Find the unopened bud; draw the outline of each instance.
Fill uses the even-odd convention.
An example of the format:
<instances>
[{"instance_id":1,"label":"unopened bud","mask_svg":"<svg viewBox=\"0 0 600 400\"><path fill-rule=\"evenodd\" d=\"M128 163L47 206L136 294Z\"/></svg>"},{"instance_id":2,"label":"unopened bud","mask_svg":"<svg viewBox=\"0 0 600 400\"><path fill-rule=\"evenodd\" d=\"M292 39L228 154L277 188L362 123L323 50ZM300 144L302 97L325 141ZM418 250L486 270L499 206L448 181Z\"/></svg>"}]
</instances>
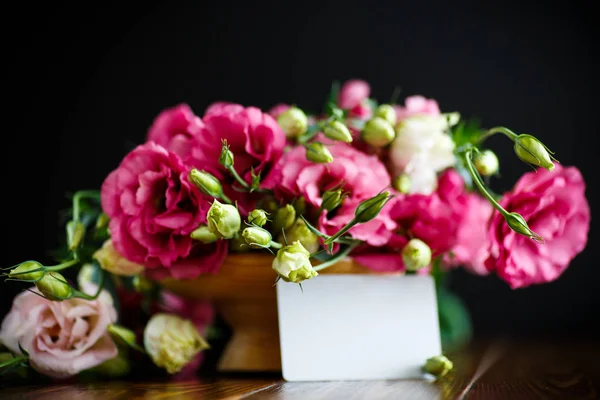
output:
<instances>
[{"instance_id":1,"label":"unopened bud","mask_svg":"<svg viewBox=\"0 0 600 400\"><path fill-rule=\"evenodd\" d=\"M255 225L260 227L264 226L267 222L268 220L267 216L267 212L261 209L254 209L249 213L248 218L248 222Z\"/></svg>"},{"instance_id":2,"label":"unopened bud","mask_svg":"<svg viewBox=\"0 0 600 400\"><path fill-rule=\"evenodd\" d=\"M204 243L210 243L215 242L218 238L207 225L201 225L193 231L190 235L192 239L200 241Z\"/></svg>"},{"instance_id":3,"label":"unopened bud","mask_svg":"<svg viewBox=\"0 0 600 400\"><path fill-rule=\"evenodd\" d=\"M505 215L505 220L511 229L518 233L528 237L538 242L544 242L543 238L529 228L527 223L523 217L519 214L515 212L511 212Z\"/></svg>"},{"instance_id":4,"label":"unopened bud","mask_svg":"<svg viewBox=\"0 0 600 400\"><path fill-rule=\"evenodd\" d=\"M211 197L220 197L222 193L222 187L218 179L211 174L207 172L198 170L194 168L189 172L189 181L193 184L204 194Z\"/></svg>"},{"instance_id":5,"label":"unopened bud","mask_svg":"<svg viewBox=\"0 0 600 400\"><path fill-rule=\"evenodd\" d=\"M318 238L308 227L304 221L299 217L292 226L285 231L285 237L283 234L278 237L278 241L282 242L286 240L290 243L294 242L299 241L305 249L311 253L316 253L319 248L319 242Z\"/></svg>"},{"instance_id":6,"label":"unopened bud","mask_svg":"<svg viewBox=\"0 0 600 400\"><path fill-rule=\"evenodd\" d=\"M297 215L305 214L306 210L306 201L304 197L300 196L300 197L295 198L292 203Z\"/></svg>"},{"instance_id":7,"label":"unopened bud","mask_svg":"<svg viewBox=\"0 0 600 400\"><path fill-rule=\"evenodd\" d=\"M525 162L533 165L545 168L550 171L554 170L555 166L550 153L546 146L533 136L525 134L516 136L514 148L515 152L520 159Z\"/></svg>"},{"instance_id":8,"label":"unopened bud","mask_svg":"<svg viewBox=\"0 0 600 400\"><path fill-rule=\"evenodd\" d=\"M360 203L355 211L355 221L359 223L363 223L371 220L377 216L381 210L385 205L391 198L390 194L387 190L377 195Z\"/></svg>"},{"instance_id":9,"label":"unopened bud","mask_svg":"<svg viewBox=\"0 0 600 400\"><path fill-rule=\"evenodd\" d=\"M362 132L362 139L368 144L375 147L383 147L392 142L395 137L394 127L386 120L380 117L374 117L367 122Z\"/></svg>"},{"instance_id":10,"label":"unopened bud","mask_svg":"<svg viewBox=\"0 0 600 400\"><path fill-rule=\"evenodd\" d=\"M278 209L275 215L274 224L274 229L277 233L283 229L287 229L291 227L294 223L296 219L296 211L292 204L288 204L283 207Z\"/></svg>"},{"instance_id":11,"label":"unopened bud","mask_svg":"<svg viewBox=\"0 0 600 400\"><path fill-rule=\"evenodd\" d=\"M109 217L105 213L101 212L98 216L96 220L96 224L95 226L96 230L102 229L108 226L109 221Z\"/></svg>"},{"instance_id":12,"label":"unopened bud","mask_svg":"<svg viewBox=\"0 0 600 400\"><path fill-rule=\"evenodd\" d=\"M252 248L260 248L269 247L272 240L271 234L266 230L262 228L256 227L249 227L243 230L242 235L248 245Z\"/></svg>"},{"instance_id":13,"label":"unopened bud","mask_svg":"<svg viewBox=\"0 0 600 400\"><path fill-rule=\"evenodd\" d=\"M411 180L409 175L407 174L402 174L393 179L393 185L394 189L401 193L406 194L410 193L411 185Z\"/></svg>"},{"instance_id":14,"label":"unopened bud","mask_svg":"<svg viewBox=\"0 0 600 400\"><path fill-rule=\"evenodd\" d=\"M317 163L328 163L333 161L333 156L323 143L317 142L311 142L305 146L306 150L306 158L310 161Z\"/></svg>"},{"instance_id":15,"label":"unopened bud","mask_svg":"<svg viewBox=\"0 0 600 400\"><path fill-rule=\"evenodd\" d=\"M67 223L66 227L67 233L67 241L68 249L71 251L75 250L80 245L85 233L85 227L81 222L72 220Z\"/></svg>"},{"instance_id":16,"label":"unopened bud","mask_svg":"<svg viewBox=\"0 0 600 400\"><path fill-rule=\"evenodd\" d=\"M9 278L13 279L17 279L25 281L30 281L32 282L41 279L44 274L43 268L42 264L35 261L27 261L22 263L18 266L9 272Z\"/></svg>"},{"instance_id":17,"label":"unopened bud","mask_svg":"<svg viewBox=\"0 0 600 400\"><path fill-rule=\"evenodd\" d=\"M428 373L437 377L441 377L447 374L453 367L453 363L446 357L442 355L432 357L426 360L426 362L424 366L424 370Z\"/></svg>"},{"instance_id":18,"label":"unopened bud","mask_svg":"<svg viewBox=\"0 0 600 400\"><path fill-rule=\"evenodd\" d=\"M329 190L324 192L322 197L322 201L321 208L328 211L331 211L341 205L345 197L345 195L341 188L336 190Z\"/></svg>"},{"instance_id":19,"label":"unopened bud","mask_svg":"<svg viewBox=\"0 0 600 400\"><path fill-rule=\"evenodd\" d=\"M415 238L410 240L404 247L401 254L405 266L407 271L415 271L430 265L432 255L430 247L423 241Z\"/></svg>"},{"instance_id":20,"label":"unopened bud","mask_svg":"<svg viewBox=\"0 0 600 400\"><path fill-rule=\"evenodd\" d=\"M40 280L35 282L35 284L38 289L48 300L59 301L67 299L72 296L73 290L60 273L56 272L47 272Z\"/></svg>"},{"instance_id":21,"label":"unopened bud","mask_svg":"<svg viewBox=\"0 0 600 400\"><path fill-rule=\"evenodd\" d=\"M473 162L478 172L483 176L490 176L496 174L499 168L499 162L497 157L493 151L489 150L485 150L475 154L473 158Z\"/></svg>"},{"instance_id":22,"label":"unopened bud","mask_svg":"<svg viewBox=\"0 0 600 400\"><path fill-rule=\"evenodd\" d=\"M140 293L147 293L151 291L153 287L153 285L152 281L151 281L142 275L140 274L135 276L134 276L132 280L132 284L135 290Z\"/></svg>"},{"instance_id":23,"label":"unopened bud","mask_svg":"<svg viewBox=\"0 0 600 400\"><path fill-rule=\"evenodd\" d=\"M352 136L349 130L343 122L335 120L329 123L325 126L323 130L323 134L328 138L334 140L343 142L348 143L352 142Z\"/></svg>"},{"instance_id":24,"label":"unopened bud","mask_svg":"<svg viewBox=\"0 0 600 400\"><path fill-rule=\"evenodd\" d=\"M90 263L85 263L87 264L82 265L78 272L77 277L77 283L79 288L83 288L89 284L94 282L94 277L96 269L94 265Z\"/></svg>"},{"instance_id":25,"label":"unopened bud","mask_svg":"<svg viewBox=\"0 0 600 400\"><path fill-rule=\"evenodd\" d=\"M288 282L299 283L318 275L318 273L313 268L309 258L310 254L302 245L300 242L296 241L291 245L285 246L281 249L279 249L276 256L273 261L272 266L273 270L285 281Z\"/></svg>"},{"instance_id":26,"label":"unopened bud","mask_svg":"<svg viewBox=\"0 0 600 400\"><path fill-rule=\"evenodd\" d=\"M388 104L381 104L383 105L379 105L375 112L375 117L379 117L385 120L393 126L395 126L397 121L397 116L396 112L392 106Z\"/></svg>"},{"instance_id":27,"label":"unopened bud","mask_svg":"<svg viewBox=\"0 0 600 400\"><path fill-rule=\"evenodd\" d=\"M288 109L280 114L277 118L277 122L282 129L285 133L286 137L291 138L295 138L303 134L307 131L308 125L308 119L305 113L300 109L294 106L293 106Z\"/></svg>"},{"instance_id":28,"label":"unopened bud","mask_svg":"<svg viewBox=\"0 0 600 400\"><path fill-rule=\"evenodd\" d=\"M228 239L232 237L240 230L241 224L241 218L239 212L235 206L221 203L215 199L208 212L207 215L208 226L212 233L218 237Z\"/></svg>"},{"instance_id":29,"label":"unopened bud","mask_svg":"<svg viewBox=\"0 0 600 400\"><path fill-rule=\"evenodd\" d=\"M460 113L456 112L452 112L450 113L446 113L442 114L446 119L448 126L451 127L457 124L460 120Z\"/></svg>"},{"instance_id":30,"label":"unopened bud","mask_svg":"<svg viewBox=\"0 0 600 400\"><path fill-rule=\"evenodd\" d=\"M229 145L228 145L226 140L223 140L222 145L222 149L221 154L219 159L219 163L225 168L228 169L234 166L234 157L233 153L229 150Z\"/></svg>"}]
</instances>

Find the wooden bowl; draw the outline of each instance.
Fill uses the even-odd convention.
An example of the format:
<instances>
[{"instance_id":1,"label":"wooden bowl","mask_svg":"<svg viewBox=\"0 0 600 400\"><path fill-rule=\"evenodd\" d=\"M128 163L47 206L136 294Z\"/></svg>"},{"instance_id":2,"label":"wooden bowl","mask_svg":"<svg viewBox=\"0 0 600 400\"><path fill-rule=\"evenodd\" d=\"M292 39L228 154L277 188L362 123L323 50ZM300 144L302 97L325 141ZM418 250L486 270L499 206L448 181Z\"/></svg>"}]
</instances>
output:
<instances>
[{"instance_id":1,"label":"wooden bowl","mask_svg":"<svg viewBox=\"0 0 600 400\"><path fill-rule=\"evenodd\" d=\"M272 268L273 255L264 254L242 253L228 255L217 275L204 275L194 280L182 280L166 279L161 282L166 289L183 296L211 301L222 317L232 327L232 336L219 361L218 370L223 372L256 371L272 372L281 371L281 361L275 283L276 275ZM324 274L369 274L373 272L357 263L349 257L320 272Z\"/></svg>"}]
</instances>

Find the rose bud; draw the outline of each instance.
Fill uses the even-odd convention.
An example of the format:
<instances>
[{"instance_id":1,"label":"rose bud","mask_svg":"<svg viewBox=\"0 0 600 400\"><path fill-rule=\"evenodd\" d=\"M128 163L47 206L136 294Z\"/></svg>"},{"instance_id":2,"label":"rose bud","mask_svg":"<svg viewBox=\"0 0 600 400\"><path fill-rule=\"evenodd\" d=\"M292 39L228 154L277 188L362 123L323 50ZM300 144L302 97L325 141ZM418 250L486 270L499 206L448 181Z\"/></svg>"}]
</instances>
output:
<instances>
[{"instance_id":1,"label":"rose bud","mask_svg":"<svg viewBox=\"0 0 600 400\"><path fill-rule=\"evenodd\" d=\"M333 161L333 157L330 151L326 147L323 143L317 142L312 142L304 146L306 149L306 158L314 163L328 163Z\"/></svg>"},{"instance_id":2,"label":"rose bud","mask_svg":"<svg viewBox=\"0 0 600 400\"><path fill-rule=\"evenodd\" d=\"M208 226L212 233L218 237L228 239L232 237L240 230L241 224L241 218L239 212L235 206L220 203L216 198L208 211L207 216Z\"/></svg>"},{"instance_id":3,"label":"rose bud","mask_svg":"<svg viewBox=\"0 0 600 400\"><path fill-rule=\"evenodd\" d=\"M228 169L234 166L234 155L229 149L229 147L226 140L223 140L222 145L222 150L219 158L219 162L224 168Z\"/></svg>"},{"instance_id":4,"label":"rose bud","mask_svg":"<svg viewBox=\"0 0 600 400\"><path fill-rule=\"evenodd\" d=\"M211 243L219 239L211 230L207 225L201 225L193 231L190 235L191 239L197 240L204 243Z\"/></svg>"},{"instance_id":5,"label":"rose bud","mask_svg":"<svg viewBox=\"0 0 600 400\"><path fill-rule=\"evenodd\" d=\"M375 147L384 147L393 141L395 137L394 127L386 120L380 117L376 117L369 120L365 125L362 132L362 139L368 144Z\"/></svg>"},{"instance_id":6,"label":"rose bud","mask_svg":"<svg viewBox=\"0 0 600 400\"><path fill-rule=\"evenodd\" d=\"M310 254L302 245L299 241L296 241L292 244L279 249L272 265L273 270L286 282L300 283L300 282L318 275L318 274L313 268L309 258Z\"/></svg>"},{"instance_id":7,"label":"rose bud","mask_svg":"<svg viewBox=\"0 0 600 400\"><path fill-rule=\"evenodd\" d=\"M130 261L119 254L114 247L110 238L103 243L102 247L93 254L93 256L98 262L101 268L115 275L122 276L131 276L139 274L144 270L144 266Z\"/></svg>"},{"instance_id":8,"label":"rose bud","mask_svg":"<svg viewBox=\"0 0 600 400\"><path fill-rule=\"evenodd\" d=\"M518 233L528 237L538 242L543 242L543 238L529 228L527 223L523 217L519 214L515 212L511 212L505 215L505 220L510 228L514 231Z\"/></svg>"},{"instance_id":9,"label":"rose bud","mask_svg":"<svg viewBox=\"0 0 600 400\"><path fill-rule=\"evenodd\" d=\"M73 290L64 277L59 272L48 272L39 280L34 283L43 296L50 300L57 301L61 301L69 298L73 295Z\"/></svg>"},{"instance_id":10,"label":"rose bud","mask_svg":"<svg viewBox=\"0 0 600 400\"><path fill-rule=\"evenodd\" d=\"M497 173L499 168L499 161L497 157L493 151L489 150L485 150L475 154L473 158L473 162L475 167L479 173L483 176L489 176L493 175Z\"/></svg>"},{"instance_id":11,"label":"rose bud","mask_svg":"<svg viewBox=\"0 0 600 400\"><path fill-rule=\"evenodd\" d=\"M430 247L426 243L419 239L414 238L407 243L402 250L402 259L407 271L415 271L430 265L432 255Z\"/></svg>"},{"instance_id":12,"label":"rose bud","mask_svg":"<svg viewBox=\"0 0 600 400\"><path fill-rule=\"evenodd\" d=\"M67 234L67 245L69 250L72 251L76 249L80 245L85 233L85 227L81 222L69 221L66 226Z\"/></svg>"},{"instance_id":13,"label":"rose bud","mask_svg":"<svg viewBox=\"0 0 600 400\"><path fill-rule=\"evenodd\" d=\"M42 264L35 261L27 261L22 263L13 269L9 273L9 278L13 279L17 279L31 282L39 280L43 277L44 273Z\"/></svg>"},{"instance_id":14,"label":"rose bud","mask_svg":"<svg viewBox=\"0 0 600 400\"><path fill-rule=\"evenodd\" d=\"M267 222L268 220L267 216L267 212L261 209L254 209L249 213L248 218L248 222L255 225L260 227L264 226Z\"/></svg>"},{"instance_id":15,"label":"rose bud","mask_svg":"<svg viewBox=\"0 0 600 400\"><path fill-rule=\"evenodd\" d=\"M375 112L375 117L378 117L383 119L393 126L395 126L397 121L397 116L396 112L392 106L388 104L383 104L378 106Z\"/></svg>"},{"instance_id":16,"label":"rose bud","mask_svg":"<svg viewBox=\"0 0 600 400\"><path fill-rule=\"evenodd\" d=\"M173 374L177 373L187 364L194 359L197 354L201 351L210 347L202 337L193 323L189 320L183 319L175 315L163 313L158 313L151 317L144 330L144 346L147 353L156 365L160 367L165 368L168 373Z\"/></svg>"},{"instance_id":17,"label":"rose bud","mask_svg":"<svg viewBox=\"0 0 600 400\"><path fill-rule=\"evenodd\" d=\"M243 230L242 235L248 245L252 248L260 248L269 247L272 240L271 234L266 230L262 228L256 227L249 227Z\"/></svg>"},{"instance_id":18,"label":"rose bud","mask_svg":"<svg viewBox=\"0 0 600 400\"><path fill-rule=\"evenodd\" d=\"M282 129L285 133L286 137L291 138L295 138L303 134L307 131L308 125L308 119L305 113L300 109L296 107L292 106L285 111L278 115L277 122Z\"/></svg>"},{"instance_id":19,"label":"rose bud","mask_svg":"<svg viewBox=\"0 0 600 400\"><path fill-rule=\"evenodd\" d=\"M545 168L551 172L555 167L549 151L546 146L533 136L525 134L516 136L514 148L515 152L520 159L525 162L533 165Z\"/></svg>"},{"instance_id":20,"label":"rose bud","mask_svg":"<svg viewBox=\"0 0 600 400\"><path fill-rule=\"evenodd\" d=\"M435 356L430 358L426 360L426 362L424 366L424 370L428 373L437 377L441 377L447 374L453 367L453 363L449 359L442 355L438 355L440 356Z\"/></svg>"},{"instance_id":21,"label":"rose bud","mask_svg":"<svg viewBox=\"0 0 600 400\"><path fill-rule=\"evenodd\" d=\"M406 194L410 193L411 183L410 176L407 174L402 174L394 178L392 185L393 184L394 189L401 193Z\"/></svg>"},{"instance_id":22,"label":"rose bud","mask_svg":"<svg viewBox=\"0 0 600 400\"><path fill-rule=\"evenodd\" d=\"M355 221L359 223L363 223L374 219L385 205L391 198L390 194L387 190L377 195L360 203L357 207L355 211Z\"/></svg>"},{"instance_id":23,"label":"rose bud","mask_svg":"<svg viewBox=\"0 0 600 400\"><path fill-rule=\"evenodd\" d=\"M323 133L327 138L338 141L348 143L352 142L352 136L349 130L343 122L339 121L333 121L324 126Z\"/></svg>"},{"instance_id":24,"label":"rose bud","mask_svg":"<svg viewBox=\"0 0 600 400\"><path fill-rule=\"evenodd\" d=\"M298 218L295 222L290 228L285 231L285 238L288 242L292 243L298 240L304 248L311 253L317 252L319 248L319 244L318 237L308 228L306 224L302 219ZM284 242L284 237L283 234L278 238L280 242Z\"/></svg>"},{"instance_id":25,"label":"rose bud","mask_svg":"<svg viewBox=\"0 0 600 400\"><path fill-rule=\"evenodd\" d=\"M323 193L322 199L321 208L328 211L331 211L341 205L345 197L345 196L341 188L337 190L329 190Z\"/></svg>"},{"instance_id":26,"label":"rose bud","mask_svg":"<svg viewBox=\"0 0 600 400\"><path fill-rule=\"evenodd\" d=\"M221 184L218 179L211 174L207 172L198 170L194 168L189 172L189 181L192 183L204 194L211 197L220 197L222 194L222 188Z\"/></svg>"},{"instance_id":27,"label":"rose bud","mask_svg":"<svg viewBox=\"0 0 600 400\"><path fill-rule=\"evenodd\" d=\"M274 224L274 231L279 232L283 229L287 229L291 227L294 223L296 219L296 211L292 204L287 204L286 206L278 209L275 215Z\"/></svg>"}]
</instances>

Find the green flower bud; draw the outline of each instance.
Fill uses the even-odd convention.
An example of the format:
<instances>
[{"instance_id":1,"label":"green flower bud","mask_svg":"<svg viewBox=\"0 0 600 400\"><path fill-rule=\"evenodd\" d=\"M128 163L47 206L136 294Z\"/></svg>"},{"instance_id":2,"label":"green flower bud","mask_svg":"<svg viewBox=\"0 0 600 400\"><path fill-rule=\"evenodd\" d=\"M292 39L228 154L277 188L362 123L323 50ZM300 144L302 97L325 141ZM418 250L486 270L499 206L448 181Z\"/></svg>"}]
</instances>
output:
<instances>
[{"instance_id":1,"label":"green flower bud","mask_svg":"<svg viewBox=\"0 0 600 400\"><path fill-rule=\"evenodd\" d=\"M348 143L352 142L352 136L349 130L343 122L339 121L332 121L325 126L323 130L324 135L328 138L334 140L343 142Z\"/></svg>"},{"instance_id":2,"label":"green flower bud","mask_svg":"<svg viewBox=\"0 0 600 400\"><path fill-rule=\"evenodd\" d=\"M152 281L151 281L142 275L140 274L135 276L134 276L132 280L132 284L135 290L140 293L148 293L152 290L153 286L153 285Z\"/></svg>"},{"instance_id":3,"label":"green flower bud","mask_svg":"<svg viewBox=\"0 0 600 400\"><path fill-rule=\"evenodd\" d=\"M229 150L229 145L228 145L226 140L223 140L222 145L222 151L219 159L219 163L224 167L227 169L233 167L234 163L234 157L233 153Z\"/></svg>"},{"instance_id":4,"label":"green flower bud","mask_svg":"<svg viewBox=\"0 0 600 400\"><path fill-rule=\"evenodd\" d=\"M331 211L341 205L343 201L346 196L341 188L337 190L329 190L324 192L322 197L322 201L321 208L328 211Z\"/></svg>"},{"instance_id":5,"label":"green flower bud","mask_svg":"<svg viewBox=\"0 0 600 400\"><path fill-rule=\"evenodd\" d=\"M67 223L66 227L67 233L67 241L68 249L71 251L75 250L80 245L85 233L85 229L84 225L80 222L76 222L72 220Z\"/></svg>"},{"instance_id":6,"label":"green flower bud","mask_svg":"<svg viewBox=\"0 0 600 400\"><path fill-rule=\"evenodd\" d=\"M287 229L291 227L294 223L296 219L296 211L292 204L287 204L286 206L278 209L275 215L274 222L274 228L275 232L279 232L283 229Z\"/></svg>"},{"instance_id":7,"label":"green flower bud","mask_svg":"<svg viewBox=\"0 0 600 400\"><path fill-rule=\"evenodd\" d=\"M218 237L228 239L232 237L240 230L241 224L241 218L236 206L221 203L215 199L208 212L207 215L208 226L211 232Z\"/></svg>"},{"instance_id":8,"label":"green flower bud","mask_svg":"<svg viewBox=\"0 0 600 400\"><path fill-rule=\"evenodd\" d=\"M290 243L298 241L305 249L311 253L316 253L319 248L319 241L317 236L310 230L306 224L302 219L298 218L292 226L285 231L285 239ZM278 242L284 242L284 236L282 233L278 238Z\"/></svg>"},{"instance_id":9,"label":"green flower bud","mask_svg":"<svg viewBox=\"0 0 600 400\"><path fill-rule=\"evenodd\" d=\"M384 206L391 198L389 191L385 191L377 195L360 203L355 211L355 221L359 223L363 223L371 220L376 217Z\"/></svg>"},{"instance_id":10,"label":"green flower bud","mask_svg":"<svg viewBox=\"0 0 600 400\"><path fill-rule=\"evenodd\" d=\"M13 279L17 279L27 281L35 281L40 279L44 274L43 270L32 272L28 272L38 269L43 268L43 265L35 261L27 261L22 263L15 268L9 272L9 278Z\"/></svg>"},{"instance_id":11,"label":"green flower bud","mask_svg":"<svg viewBox=\"0 0 600 400\"><path fill-rule=\"evenodd\" d=\"M302 245L299 241L296 241L292 244L279 249L272 265L273 270L286 282L300 283L300 282L318 275L318 274L313 268L309 258L310 254Z\"/></svg>"},{"instance_id":12,"label":"green flower bud","mask_svg":"<svg viewBox=\"0 0 600 400\"><path fill-rule=\"evenodd\" d=\"M453 367L453 363L449 359L442 355L432 357L426 360L426 362L424 366L424 370L428 373L433 375L437 377L441 377L447 374Z\"/></svg>"},{"instance_id":13,"label":"green flower bud","mask_svg":"<svg viewBox=\"0 0 600 400\"><path fill-rule=\"evenodd\" d=\"M200 241L204 243L211 243L219 239L212 231L207 225L201 225L193 231L190 235L192 239Z\"/></svg>"},{"instance_id":14,"label":"green flower bud","mask_svg":"<svg viewBox=\"0 0 600 400\"><path fill-rule=\"evenodd\" d=\"M97 217L95 226L96 230L99 230L104 228L108 226L109 220L109 218L105 213L101 212Z\"/></svg>"},{"instance_id":15,"label":"green flower bud","mask_svg":"<svg viewBox=\"0 0 600 400\"><path fill-rule=\"evenodd\" d=\"M298 198L294 199L292 203L297 215L300 215L305 213L306 209L306 201L304 197L296 197Z\"/></svg>"},{"instance_id":16,"label":"green flower bud","mask_svg":"<svg viewBox=\"0 0 600 400\"><path fill-rule=\"evenodd\" d=\"M55 301L60 301L71 297L73 293L73 290L60 273L56 272L47 272L40 280L35 282L35 284L38 289L47 299Z\"/></svg>"},{"instance_id":17,"label":"green flower bud","mask_svg":"<svg viewBox=\"0 0 600 400\"><path fill-rule=\"evenodd\" d=\"M277 121L279 125L285 133L287 138L295 138L303 134L307 131L308 125L308 119L305 113L300 109L292 105L289 109L282 113L277 117Z\"/></svg>"},{"instance_id":18,"label":"green flower bud","mask_svg":"<svg viewBox=\"0 0 600 400\"><path fill-rule=\"evenodd\" d=\"M77 284L80 289L90 283L94 283L94 277L96 268L92 263L87 263L82 265L79 270L77 276Z\"/></svg>"},{"instance_id":19,"label":"green flower bud","mask_svg":"<svg viewBox=\"0 0 600 400\"><path fill-rule=\"evenodd\" d=\"M514 212L510 212L505 216L505 220L511 229L518 233L528 237L538 242L544 242L543 238L529 228L527 223L523 217L519 214Z\"/></svg>"},{"instance_id":20,"label":"green flower bud","mask_svg":"<svg viewBox=\"0 0 600 400\"><path fill-rule=\"evenodd\" d=\"M265 211L261 209L255 209L250 212L248 216L248 222L257 226L261 227L265 225L268 220L267 215L269 214Z\"/></svg>"},{"instance_id":21,"label":"green flower bud","mask_svg":"<svg viewBox=\"0 0 600 400\"><path fill-rule=\"evenodd\" d=\"M493 151L489 150L485 150L475 154L473 158L473 162L475 167L479 173L483 176L489 176L493 175L497 173L499 168L499 162L497 157Z\"/></svg>"},{"instance_id":22,"label":"green flower bud","mask_svg":"<svg viewBox=\"0 0 600 400\"><path fill-rule=\"evenodd\" d=\"M323 143L317 142L311 142L305 146L306 150L306 158L310 161L314 163L328 163L333 161L333 157L330 151L326 147Z\"/></svg>"},{"instance_id":23,"label":"green flower bud","mask_svg":"<svg viewBox=\"0 0 600 400\"><path fill-rule=\"evenodd\" d=\"M243 236L247 244L252 248L260 248L269 247L272 240L271 234L266 230L262 228L256 227L248 227L242 232L242 236Z\"/></svg>"},{"instance_id":24,"label":"green flower bud","mask_svg":"<svg viewBox=\"0 0 600 400\"><path fill-rule=\"evenodd\" d=\"M120 325L111 324L107 326L107 330L111 336L119 341L124 344L133 347L137 347L136 340L136 336L134 332Z\"/></svg>"},{"instance_id":25,"label":"green flower bud","mask_svg":"<svg viewBox=\"0 0 600 400\"><path fill-rule=\"evenodd\" d=\"M411 180L409 175L405 174L402 174L393 179L393 187L399 192L404 194L408 194L410 192L411 184Z\"/></svg>"},{"instance_id":26,"label":"green flower bud","mask_svg":"<svg viewBox=\"0 0 600 400\"><path fill-rule=\"evenodd\" d=\"M551 172L555 167L554 163L553 163L551 154L545 145L541 143L538 139L533 136L525 134L523 134L516 136L514 148L515 152L520 159L525 162L533 165L545 168Z\"/></svg>"},{"instance_id":27,"label":"green flower bud","mask_svg":"<svg viewBox=\"0 0 600 400\"><path fill-rule=\"evenodd\" d=\"M394 127L385 119L378 117L374 117L367 122L364 127L362 133L362 139L368 144L375 147L384 147L393 141L395 137Z\"/></svg>"},{"instance_id":28,"label":"green flower bud","mask_svg":"<svg viewBox=\"0 0 600 400\"><path fill-rule=\"evenodd\" d=\"M446 119L447 123L449 127L456 125L460 120L460 113L456 112L452 112L450 113L446 113L442 114Z\"/></svg>"},{"instance_id":29,"label":"green flower bud","mask_svg":"<svg viewBox=\"0 0 600 400\"><path fill-rule=\"evenodd\" d=\"M431 262L432 255L430 247L423 241L415 238L410 240L404 247L401 254L405 266L407 271L415 271L428 266Z\"/></svg>"},{"instance_id":30,"label":"green flower bud","mask_svg":"<svg viewBox=\"0 0 600 400\"><path fill-rule=\"evenodd\" d=\"M381 104L383 105L379 105L375 112L374 116L377 117L381 118L385 120L390 124L395 127L397 120L397 116L396 112L392 106L388 104Z\"/></svg>"},{"instance_id":31,"label":"green flower bud","mask_svg":"<svg viewBox=\"0 0 600 400\"><path fill-rule=\"evenodd\" d=\"M190 171L188 178L190 182L194 184L203 194L213 197L220 197L222 193L222 188L221 184L218 179L211 174L207 172L198 170L194 168Z\"/></svg>"}]
</instances>

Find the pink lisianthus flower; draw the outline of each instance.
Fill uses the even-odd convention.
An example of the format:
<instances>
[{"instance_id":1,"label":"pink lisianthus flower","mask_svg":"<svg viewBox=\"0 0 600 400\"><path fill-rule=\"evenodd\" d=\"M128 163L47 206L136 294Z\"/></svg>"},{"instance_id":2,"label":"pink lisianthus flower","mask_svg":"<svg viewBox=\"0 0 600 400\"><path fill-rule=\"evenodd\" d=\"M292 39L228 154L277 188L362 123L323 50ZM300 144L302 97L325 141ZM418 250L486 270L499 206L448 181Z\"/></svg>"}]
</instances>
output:
<instances>
[{"instance_id":1,"label":"pink lisianthus flower","mask_svg":"<svg viewBox=\"0 0 600 400\"><path fill-rule=\"evenodd\" d=\"M29 364L37 371L48 376L61 379L73 376L84 370L95 367L117 356L118 350L107 331L107 326L117 321L117 314L109 293L103 290L95 301L76 298L62 301L51 301L42 297L35 287L30 291L26 291L16 296L10 311L4 318L0 331L0 342L15 354L21 354L21 348L29 354ZM97 287L90 285L85 292L92 294L96 292Z\"/></svg>"},{"instance_id":2,"label":"pink lisianthus flower","mask_svg":"<svg viewBox=\"0 0 600 400\"><path fill-rule=\"evenodd\" d=\"M101 195L102 208L110 219L109 227L114 247L120 255L131 261L145 266L147 275L157 279L169 275L179 279L190 279L204 272L215 272L225 255L225 245L219 243L209 246L193 242L189 235L199 225L206 222L206 213L210 205L210 199L202 195L197 188L188 181L188 168L176 154L169 152L163 147L152 141L137 147L124 158L118 168L109 174L102 186Z\"/></svg>"},{"instance_id":3,"label":"pink lisianthus flower","mask_svg":"<svg viewBox=\"0 0 600 400\"><path fill-rule=\"evenodd\" d=\"M161 296L160 311L166 312L177 315L185 319L191 320L194 325L202 336L206 337L208 327L213 323L215 315L214 308L210 302L182 297L167 291L162 291ZM196 376L198 370L202 364L204 357L204 352L201 352L179 372L172 377L173 381L184 381L193 380Z\"/></svg>"},{"instance_id":4,"label":"pink lisianthus flower","mask_svg":"<svg viewBox=\"0 0 600 400\"><path fill-rule=\"evenodd\" d=\"M372 114L372 110L367 103L370 93L370 87L368 83L362 80L348 80L342 86L338 98L338 106L342 109L349 110L348 117L366 120L370 118Z\"/></svg>"},{"instance_id":5,"label":"pink lisianthus flower","mask_svg":"<svg viewBox=\"0 0 600 400\"><path fill-rule=\"evenodd\" d=\"M524 174L519 180L512 191L504 195L500 203L507 211L521 214L531 229L544 239L545 244L539 244L526 237L515 232L507 225L503 217L498 213L494 214L489 228L490 256L486 262L488 269L494 271L514 289L552 281L561 275L575 256L583 250L587 242L590 220L590 208L585 196L585 183L579 170L574 167L564 167L555 163L556 169L551 172L544 169Z\"/></svg>"},{"instance_id":6,"label":"pink lisianthus flower","mask_svg":"<svg viewBox=\"0 0 600 400\"><path fill-rule=\"evenodd\" d=\"M155 119L148 132L147 140L152 141L162 146L169 151L176 154L185 160L189 157L197 136L200 132L203 126L201 119L193 113L190 107L186 104L180 104L176 106L162 111Z\"/></svg>"},{"instance_id":7,"label":"pink lisianthus flower","mask_svg":"<svg viewBox=\"0 0 600 400\"><path fill-rule=\"evenodd\" d=\"M428 99L423 96L417 95L410 96L405 99L405 106L395 105L394 108L396 110L397 120L399 122L404 119L416 115L427 115L436 116L440 115L440 109L438 103L433 99Z\"/></svg>"}]
</instances>

